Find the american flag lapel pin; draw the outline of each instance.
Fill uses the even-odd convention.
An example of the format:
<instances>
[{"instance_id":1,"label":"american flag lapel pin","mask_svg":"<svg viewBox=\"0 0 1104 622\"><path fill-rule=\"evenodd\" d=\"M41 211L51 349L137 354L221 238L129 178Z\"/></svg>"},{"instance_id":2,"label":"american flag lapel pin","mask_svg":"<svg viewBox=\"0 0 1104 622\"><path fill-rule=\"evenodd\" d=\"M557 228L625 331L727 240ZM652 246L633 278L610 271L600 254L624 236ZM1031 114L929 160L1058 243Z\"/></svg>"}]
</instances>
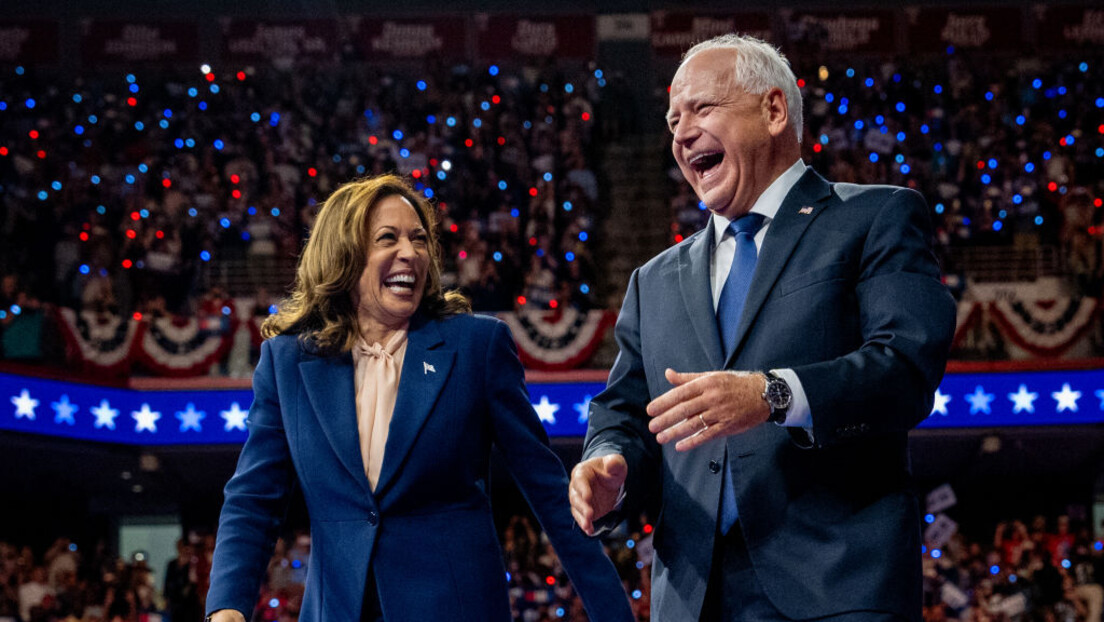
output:
<instances>
[{"instance_id":1,"label":"american flag lapel pin","mask_svg":"<svg viewBox=\"0 0 1104 622\"><path fill-rule=\"evenodd\" d=\"M804 215L808 215L812 214L814 208L811 206L804 206L798 210L798 213Z\"/></svg>"},{"instance_id":2,"label":"american flag lapel pin","mask_svg":"<svg viewBox=\"0 0 1104 622\"><path fill-rule=\"evenodd\" d=\"M431 372L436 373L436 371L433 365L428 363L424 361L423 364L423 371L425 375Z\"/></svg>"}]
</instances>

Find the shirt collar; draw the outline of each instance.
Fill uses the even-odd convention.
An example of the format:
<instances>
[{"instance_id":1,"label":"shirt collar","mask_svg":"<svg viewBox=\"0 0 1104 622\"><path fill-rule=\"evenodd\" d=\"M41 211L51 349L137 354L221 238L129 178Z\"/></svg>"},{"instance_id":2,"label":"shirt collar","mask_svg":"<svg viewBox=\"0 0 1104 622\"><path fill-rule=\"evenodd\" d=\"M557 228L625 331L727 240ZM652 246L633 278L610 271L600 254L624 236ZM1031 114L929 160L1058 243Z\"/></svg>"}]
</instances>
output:
<instances>
[{"instance_id":1,"label":"shirt collar","mask_svg":"<svg viewBox=\"0 0 1104 622\"><path fill-rule=\"evenodd\" d=\"M775 179L759 197L749 212L761 214L765 217L764 225L768 223L775 217L782 202L807 169L803 161L800 157L795 163ZM714 246L719 244L727 231L731 220L712 212L714 228Z\"/></svg>"}]
</instances>

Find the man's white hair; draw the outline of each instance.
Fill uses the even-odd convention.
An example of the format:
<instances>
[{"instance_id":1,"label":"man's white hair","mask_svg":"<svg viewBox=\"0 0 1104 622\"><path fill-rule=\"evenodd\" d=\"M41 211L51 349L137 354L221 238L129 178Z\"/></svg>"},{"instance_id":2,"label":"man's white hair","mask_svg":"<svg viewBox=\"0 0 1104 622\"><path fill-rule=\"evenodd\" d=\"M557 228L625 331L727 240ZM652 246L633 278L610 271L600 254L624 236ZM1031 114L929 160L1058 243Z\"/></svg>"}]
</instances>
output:
<instances>
[{"instance_id":1,"label":"man's white hair","mask_svg":"<svg viewBox=\"0 0 1104 622\"><path fill-rule=\"evenodd\" d=\"M731 49L737 52L732 75L736 86L753 95L763 94L773 87L781 89L786 99L790 124L797 136L798 142L802 142L803 128L802 98L795 76L787 59L778 49L766 42L754 37L735 34L725 34L699 43L690 48L683 56L680 67L696 54L709 49Z\"/></svg>"}]
</instances>

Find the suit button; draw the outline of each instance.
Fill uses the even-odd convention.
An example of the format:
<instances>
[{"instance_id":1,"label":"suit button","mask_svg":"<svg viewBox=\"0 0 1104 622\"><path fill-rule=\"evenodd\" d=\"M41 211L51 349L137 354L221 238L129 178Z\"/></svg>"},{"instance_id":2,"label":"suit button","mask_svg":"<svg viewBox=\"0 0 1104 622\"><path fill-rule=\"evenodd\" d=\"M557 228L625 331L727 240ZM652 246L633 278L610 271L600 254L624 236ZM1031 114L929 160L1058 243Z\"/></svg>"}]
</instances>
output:
<instances>
[{"instance_id":1,"label":"suit button","mask_svg":"<svg viewBox=\"0 0 1104 622\"><path fill-rule=\"evenodd\" d=\"M379 521L379 517L378 513L374 511L370 511L368 515L368 523L372 526L378 525Z\"/></svg>"},{"instance_id":2,"label":"suit button","mask_svg":"<svg viewBox=\"0 0 1104 622\"><path fill-rule=\"evenodd\" d=\"M709 469L711 473L715 474L720 472L721 467L719 462L715 460L711 460L709 464Z\"/></svg>"}]
</instances>

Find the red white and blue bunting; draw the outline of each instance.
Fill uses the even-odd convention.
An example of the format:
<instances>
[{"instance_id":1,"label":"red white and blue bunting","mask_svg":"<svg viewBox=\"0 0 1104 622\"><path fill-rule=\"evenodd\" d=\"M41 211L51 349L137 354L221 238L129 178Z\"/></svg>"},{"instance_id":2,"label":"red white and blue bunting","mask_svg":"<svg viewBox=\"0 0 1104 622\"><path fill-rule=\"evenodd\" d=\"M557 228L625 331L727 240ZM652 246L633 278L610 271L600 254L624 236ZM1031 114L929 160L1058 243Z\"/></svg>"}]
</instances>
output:
<instances>
[{"instance_id":1,"label":"red white and blue bunting","mask_svg":"<svg viewBox=\"0 0 1104 622\"><path fill-rule=\"evenodd\" d=\"M1100 311L1100 302L1093 298L1071 298L1029 301L1016 298L1006 298L988 302L966 301L959 303L957 315L956 329L952 350L961 346L973 334L983 333L994 326L1002 337L1018 349L1008 352L1014 358L1053 358L1069 355L1093 327Z\"/></svg>"},{"instance_id":2,"label":"red white and blue bunting","mask_svg":"<svg viewBox=\"0 0 1104 622\"><path fill-rule=\"evenodd\" d=\"M580 311L574 308L552 311L523 310L519 313L501 313L496 316L509 326L519 349L519 355L524 365L529 369L547 371L560 371L576 368L588 361L601 342L607 329L615 320L615 314L605 310Z\"/></svg>"},{"instance_id":3,"label":"red white and blue bunting","mask_svg":"<svg viewBox=\"0 0 1104 622\"><path fill-rule=\"evenodd\" d=\"M83 371L90 374L115 376L128 374L132 361L132 349L141 328L139 323L122 317L86 311L79 312L66 308L59 308L56 318L67 347L67 356L70 361L78 364Z\"/></svg>"}]
</instances>

